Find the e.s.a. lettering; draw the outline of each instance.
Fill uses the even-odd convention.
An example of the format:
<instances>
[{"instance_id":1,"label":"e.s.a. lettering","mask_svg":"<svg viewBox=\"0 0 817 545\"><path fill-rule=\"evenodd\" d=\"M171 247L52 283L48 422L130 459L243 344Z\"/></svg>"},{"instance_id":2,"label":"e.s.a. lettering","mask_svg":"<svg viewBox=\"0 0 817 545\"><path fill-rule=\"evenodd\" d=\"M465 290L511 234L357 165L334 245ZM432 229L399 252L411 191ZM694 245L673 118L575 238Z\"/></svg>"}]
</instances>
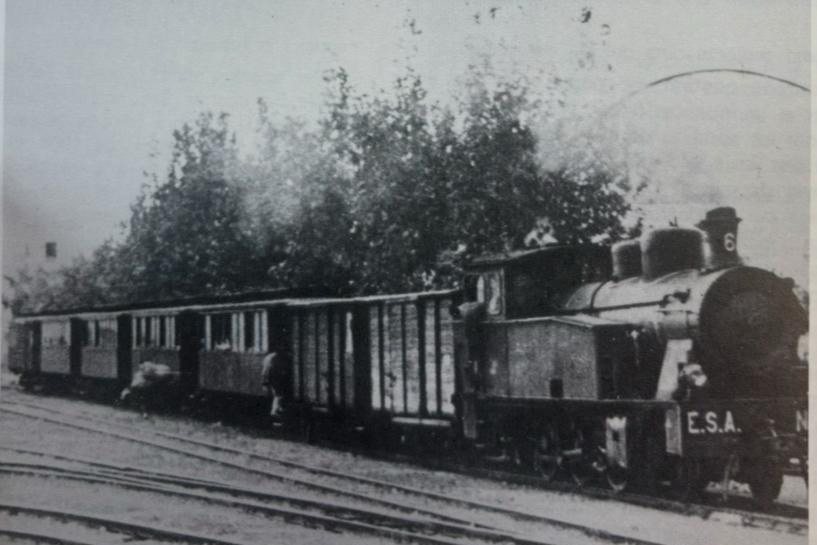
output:
<instances>
[{"instance_id":1,"label":"e.s.a. lettering","mask_svg":"<svg viewBox=\"0 0 817 545\"><path fill-rule=\"evenodd\" d=\"M731 410L717 411L687 411L686 420L687 432L694 435L705 434L717 434L740 433L741 429L736 426L733 414Z\"/></svg>"}]
</instances>

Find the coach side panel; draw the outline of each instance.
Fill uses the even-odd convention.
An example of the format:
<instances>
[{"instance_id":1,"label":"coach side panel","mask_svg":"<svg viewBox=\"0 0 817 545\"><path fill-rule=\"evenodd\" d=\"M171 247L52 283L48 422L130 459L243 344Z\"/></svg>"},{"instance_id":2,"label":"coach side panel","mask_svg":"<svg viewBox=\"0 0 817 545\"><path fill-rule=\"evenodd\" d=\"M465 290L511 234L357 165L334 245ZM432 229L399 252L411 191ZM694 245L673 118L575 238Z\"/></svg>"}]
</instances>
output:
<instances>
[{"instance_id":1,"label":"coach side panel","mask_svg":"<svg viewBox=\"0 0 817 545\"><path fill-rule=\"evenodd\" d=\"M117 320L115 316L108 316L85 320L86 333L83 339L83 346L81 351L82 371L83 376L93 378L114 379L118 378L118 364L117 360L118 350L118 335Z\"/></svg>"},{"instance_id":2,"label":"coach side panel","mask_svg":"<svg viewBox=\"0 0 817 545\"><path fill-rule=\"evenodd\" d=\"M327 411L340 412L353 412L357 407L356 369L362 355L355 352L355 318L352 304L326 303L294 306L290 318L290 351L292 370L292 398L296 403Z\"/></svg>"},{"instance_id":3,"label":"coach side panel","mask_svg":"<svg viewBox=\"0 0 817 545\"><path fill-rule=\"evenodd\" d=\"M263 360L271 350L280 350L286 347L286 342L281 338L288 335L286 328L281 327L280 310L255 308L247 310L234 310L208 313L204 317L204 337L198 361L199 387L203 390L225 393L253 396L265 396L266 392L262 384Z\"/></svg>"},{"instance_id":4,"label":"coach side panel","mask_svg":"<svg viewBox=\"0 0 817 545\"><path fill-rule=\"evenodd\" d=\"M71 332L71 324L68 318L58 319L42 320L42 336L40 362L40 368L42 373L50 374L69 375L71 371L71 350L70 341L72 337Z\"/></svg>"}]
</instances>

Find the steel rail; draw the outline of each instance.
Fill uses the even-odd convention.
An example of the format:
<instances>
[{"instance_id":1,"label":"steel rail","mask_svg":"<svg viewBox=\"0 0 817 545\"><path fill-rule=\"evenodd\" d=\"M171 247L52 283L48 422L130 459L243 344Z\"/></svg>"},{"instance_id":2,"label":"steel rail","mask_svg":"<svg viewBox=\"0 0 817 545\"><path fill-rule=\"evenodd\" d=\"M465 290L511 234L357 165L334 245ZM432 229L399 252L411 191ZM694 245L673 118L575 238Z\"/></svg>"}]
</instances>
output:
<instances>
[{"instance_id":1,"label":"steel rail","mask_svg":"<svg viewBox=\"0 0 817 545\"><path fill-rule=\"evenodd\" d=\"M0 535L14 539L46 543L56 545L106 545L107 542L97 541L85 541L71 540L51 534L38 533L22 530L16 530L8 528L0 528Z\"/></svg>"},{"instance_id":2,"label":"steel rail","mask_svg":"<svg viewBox=\"0 0 817 545\"><path fill-rule=\"evenodd\" d=\"M148 480L129 478L122 479L92 472L30 464L0 462L0 473L34 476L46 476L100 484L110 484L134 490L172 495L200 501L282 517L286 520L303 520L313 524L320 524L329 529L341 528L401 540L438 545L451 545L455 542L418 533L445 535L457 538L475 539L496 543L513 543L521 545L551 545L544 541L507 533L480 529L467 526L402 517L367 511L325 502L300 500L301 504L331 514L317 514L313 512L282 508L256 502L241 501L220 496L187 491L155 485ZM221 492L241 494L245 490L231 487L226 490L213 486ZM202 487L198 482L193 486ZM183 487L182 483L173 483Z\"/></svg>"},{"instance_id":3,"label":"steel rail","mask_svg":"<svg viewBox=\"0 0 817 545\"><path fill-rule=\"evenodd\" d=\"M487 509L496 513L513 515L516 519L539 523L562 529L577 531L591 537L603 539L615 543L631 543L641 545L660 545L655 542L629 536L620 535L596 528L580 524L505 508L497 507L479 502L475 502L471 507ZM177 453L188 454L202 459L214 461L221 464L258 474L280 478L279 474L271 474L265 471L240 465L192 452L165 445L133 436L102 430L96 427L86 426L50 416L36 415L3 407L4 403L0 405L0 410L33 418L37 418L79 429L105 434L167 449ZM418 508L410 507L392 502L386 502L389 506L396 505L403 511L415 512L430 515L457 524L468 524L489 530L513 532L512 529L477 524L459 518L442 515L438 512ZM362 497L371 502L380 503L384 501L367 495L352 493L356 497ZM318 485L323 492L327 488L333 491L340 490L333 487L327 487L323 485ZM447 496L434 494L435 498L446 500ZM382 482L387 488L394 489L392 483ZM314 483L297 479L298 482ZM292 479L288 476L286 480Z\"/></svg>"},{"instance_id":4,"label":"steel rail","mask_svg":"<svg viewBox=\"0 0 817 545\"><path fill-rule=\"evenodd\" d=\"M616 492L593 487L578 489L574 486L557 483L543 483L538 479L510 472L464 466L460 464L438 463L429 464L415 458L408 457L405 461L434 469L472 476L476 476L530 486L541 487L568 493L579 491L589 497L622 501L643 507L654 508L689 515L694 515L706 519L719 512L740 517L743 526L773 529L784 527L789 532L805 534L808 530L807 509L792 505L776 504L780 507L796 514L784 516L717 505L709 505L663 498L659 496ZM259 454L249 450L230 447L156 430L146 430L148 433L190 444L223 451L302 470L313 473L370 485L391 491L395 490L425 498L429 498L472 509L481 509L523 520L551 524L564 522L523 511L504 508L486 503L423 490L418 488L331 470L311 465ZM107 425L132 430L137 428L81 412L72 412L75 416L94 420ZM44 411L44 407L35 404L17 403ZM400 456L377 454L382 457L396 461ZM733 496L740 500L742 496Z\"/></svg>"},{"instance_id":5,"label":"steel rail","mask_svg":"<svg viewBox=\"0 0 817 545\"><path fill-rule=\"evenodd\" d=\"M4 406L9 403L4 401L0 406L0 411L54 423L82 430L105 435L128 441L151 446L173 453L195 458L231 468L280 481L287 482L313 489L326 493L339 495L382 506L406 513L417 513L454 523L461 523L468 524L471 522L459 518L445 515L418 507L409 506L380 498L374 498L370 495L355 492L287 475L250 467L227 460L180 448L156 441L110 430L104 430L48 415L33 414Z\"/></svg>"},{"instance_id":6,"label":"steel rail","mask_svg":"<svg viewBox=\"0 0 817 545\"><path fill-rule=\"evenodd\" d=\"M375 455L382 459L412 463L431 469L537 487L568 493L578 493L598 499L621 501L643 507L652 508L706 519L721 515L738 517L742 526L784 531L788 533L804 535L808 533L808 521L800 512L808 513L806 509L789 504L776 504L781 508L796 512L795 516L784 516L718 505L708 505L663 498L659 496L628 493L619 493L594 487L580 488L561 483L543 483L538 479L516 473L474 467L469 465L433 462L404 455L386 454L381 452ZM530 522L537 522L581 531L587 535L609 539L616 539L621 537L614 534L561 520L460 498L453 497L393 483L354 475L258 454L254 452L189 438L155 430L138 430L179 441L241 455L306 471L379 487L389 491L396 490L426 498L457 504L472 509L482 509ZM134 430L138 428L91 415L83 411L71 411L72 416L91 419L106 425ZM16 404L40 410L47 410L44 406L23 402L11 402Z\"/></svg>"},{"instance_id":7,"label":"steel rail","mask_svg":"<svg viewBox=\"0 0 817 545\"><path fill-rule=\"evenodd\" d=\"M154 538L199 544L216 545L246 545L242 542L232 541L194 533L181 532L167 528L143 525L121 518L103 516L75 511L49 509L33 505L4 502L0 502L0 511L4 511L14 514L23 514L36 517L56 519L62 521L79 522L93 527L117 530L122 533L134 536L150 536Z\"/></svg>"}]
</instances>

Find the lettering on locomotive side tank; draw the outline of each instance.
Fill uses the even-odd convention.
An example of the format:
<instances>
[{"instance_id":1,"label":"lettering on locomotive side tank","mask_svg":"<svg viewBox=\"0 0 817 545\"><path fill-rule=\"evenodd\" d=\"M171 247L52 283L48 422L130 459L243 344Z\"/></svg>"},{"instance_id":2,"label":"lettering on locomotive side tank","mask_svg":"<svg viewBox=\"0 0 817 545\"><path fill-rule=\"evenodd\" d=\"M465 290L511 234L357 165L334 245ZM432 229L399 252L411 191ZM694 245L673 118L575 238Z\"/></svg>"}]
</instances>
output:
<instances>
[{"instance_id":1,"label":"lettering on locomotive side tank","mask_svg":"<svg viewBox=\"0 0 817 545\"><path fill-rule=\"evenodd\" d=\"M795 420L795 429L797 433L808 433L808 409L800 409L796 411Z\"/></svg>"},{"instance_id":2,"label":"lettering on locomotive side tank","mask_svg":"<svg viewBox=\"0 0 817 545\"><path fill-rule=\"evenodd\" d=\"M687 412L686 418L687 430L689 434L697 435L704 434L720 434L741 433L742 430L736 426L733 414L730 410L717 411L713 410L705 411L696 411L692 410Z\"/></svg>"}]
</instances>

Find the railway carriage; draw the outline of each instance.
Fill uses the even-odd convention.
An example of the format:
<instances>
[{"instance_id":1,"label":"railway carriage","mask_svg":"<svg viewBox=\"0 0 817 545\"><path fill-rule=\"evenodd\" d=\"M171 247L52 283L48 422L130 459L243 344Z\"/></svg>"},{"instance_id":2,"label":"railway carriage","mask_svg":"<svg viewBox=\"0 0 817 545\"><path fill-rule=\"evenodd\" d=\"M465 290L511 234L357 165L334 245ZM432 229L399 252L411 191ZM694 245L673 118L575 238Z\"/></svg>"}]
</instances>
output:
<instances>
[{"instance_id":1,"label":"railway carriage","mask_svg":"<svg viewBox=\"0 0 817 545\"><path fill-rule=\"evenodd\" d=\"M449 310L456 291L442 291L395 295L338 299L319 299L291 301L286 304L290 315L291 348L288 353L291 360L291 406L297 411L324 415L354 425L378 428L398 426L453 427L455 411L452 399L455 390L452 321Z\"/></svg>"},{"instance_id":2,"label":"railway carriage","mask_svg":"<svg viewBox=\"0 0 817 545\"><path fill-rule=\"evenodd\" d=\"M79 375L80 367L81 334L79 321L71 319L70 315L52 313L41 316L16 317L10 329L10 338L15 340L9 353L11 370L22 374L24 384L27 379L35 378L66 380Z\"/></svg>"},{"instance_id":3,"label":"railway carriage","mask_svg":"<svg viewBox=\"0 0 817 545\"><path fill-rule=\"evenodd\" d=\"M453 325L450 310L458 293L449 291L442 291L377 297L361 298L361 320L364 326L362 341L368 349L370 406L374 414L388 419L391 423L402 425L450 427L455 416L454 397L456 385L454 364Z\"/></svg>"},{"instance_id":4,"label":"railway carriage","mask_svg":"<svg viewBox=\"0 0 817 545\"><path fill-rule=\"evenodd\" d=\"M288 337L287 310L284 300L259 300L232 304L210 305L199 310L198 332L191 332L199 343L198 352L189 356L198 358L198 389L202 391L253 397L266 396L260 380L264 356L272 351L286 352Z\"/></svg>"},{"instance_id":5,"label":"railway carriage","mask_svg":"<svg viewBox=\"0 0 817 545\"><path fill-rule=\"evenodd\" d=\"M80 347L78 351L79 367L77 375L88 379L110 381L117 383L129 381L130 370L129 366L123 368L120 364L120 349L122 339L120 338L121 326L119 316L115 313L100 313L98 314L82 314L72 318L72 323L77 327ZM125 359L121 363L124 364L129 360Z\"/></svg>"}]
</instances>

